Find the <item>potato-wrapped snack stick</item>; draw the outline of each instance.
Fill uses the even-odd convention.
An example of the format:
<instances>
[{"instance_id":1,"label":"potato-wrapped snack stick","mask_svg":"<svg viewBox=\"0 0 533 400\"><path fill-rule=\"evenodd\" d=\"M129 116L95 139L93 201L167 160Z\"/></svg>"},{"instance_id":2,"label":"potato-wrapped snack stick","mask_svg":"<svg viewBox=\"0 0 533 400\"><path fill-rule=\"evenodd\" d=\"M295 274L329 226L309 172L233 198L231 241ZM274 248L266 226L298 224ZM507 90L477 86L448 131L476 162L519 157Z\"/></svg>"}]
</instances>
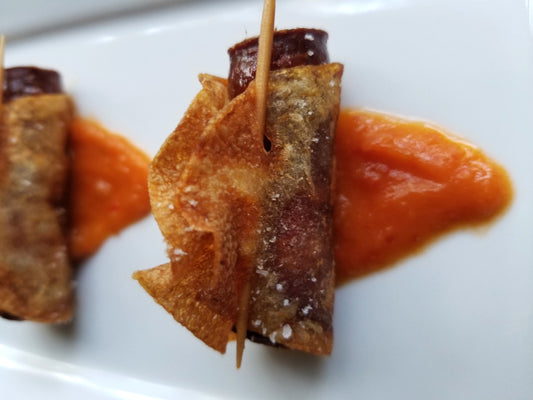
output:
<instances>
[{"instance_id":1,"label":"potato-wrapped snack stick","mask_svg":"<svg viewBox=\"0 0 533 400\"><path fill-rule=\"evenodd\" d=\"M342 67L339 63L316 66L303 66L271 72L269 87L267 134L272 142L267 152L262 137L258 137L255 116L255 84L229 103L219 102L221 108L213 114L193 112L206 87L199 94L175 132L167 141L153 163L150 186L166 181L179 184L157 185L157 191L151 193L154 212L168 242L173 275L165 265L152 270L137 272L135 276L152 296L205 343L222 352L238 316L238 300L246 282L251 282L251 309L248 326L254 337L265 337L286 347L327 355L332 345L331 318L333 303L333 268L331 258L331 209L329 193L331 188L333 134L339 103ZM195 125L197 138L187 162L183 164L183 154L171 153L169 143L184 135L193 136L191 130L179 131L197 121L192 115L204 115L204 123ZM157 171L155 165L162 166L165 159L165 171ZM202 110L210 109L204 104Z\"/></svg>"},{"instance_id":2,"label":"potato-wrapped snack stick","mask_svg":"<svg viewBox=\"0 0 533 400\"><path fill-rule=\"evenodd\" d=\"M73 308L72 275L65 238L65 193L68 164L66 151L68 127L73 114L73 106L70 97L56 92L56 83L47 84L44 90L28 90L28 86L17 86L10 78L10 70L6 70L6 99L13 99L3 104L0 125L0 313L6 317L52 323L69 321L72 317ZM21 69L16 68L16 80L21 78ZM35 69L29 67L27 74L35 76ZM39 78L35 78L33 85L39 87ZM51 70L48 76L57 76Z\"/></svg>"},{"instance_id":3,"label":"potato-wrapped snack stick","mask_svg":"<svg viewBox=\"0 0 533 400\"><path fill-rule=\"evenodd\" d=\"M215 286L222 281L228 298L238 298L245 281L251 281L251 298L248 330L288 347L326 355L331 351L334 278L332 257L331 226L332 211L330 194L333 163L333 148L334 128L338 110L342 65L328 64L321 66L303 66L271 72L269 84L267 134L271 141L271 151L265 151L262 137L257 137L254 127L255 84L251 85L242 95L234 99L204 132L184 173L181 186L180 207L182 214L196 229L210 232L221 237L215 243L215 251L220 251L220 262L214 265ZM228 317L236 318L226 309Z\"/></svg>"}]
</instances>

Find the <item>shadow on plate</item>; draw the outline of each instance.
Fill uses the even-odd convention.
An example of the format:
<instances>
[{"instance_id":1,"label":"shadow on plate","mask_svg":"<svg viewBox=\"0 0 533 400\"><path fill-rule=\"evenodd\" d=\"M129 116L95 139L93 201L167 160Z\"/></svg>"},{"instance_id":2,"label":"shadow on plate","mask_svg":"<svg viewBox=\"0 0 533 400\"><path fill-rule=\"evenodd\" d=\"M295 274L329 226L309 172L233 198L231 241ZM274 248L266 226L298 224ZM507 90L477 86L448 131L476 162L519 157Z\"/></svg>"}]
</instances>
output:
<instances>
[{"instance_id":1,"label":"shadow on plate","mask_svg":"<svg viewBox=\"0 0 533 400\"><path fill-rule=\"evenodd\" d=\"M303 352L295 351L279 348L263 348L264 358L270 363L275 364L279 371L289 373L292 375L296 374L312 380L316 379L321 376L326 366L327 358L309 354Z\"/></svg>"}]
</instances>

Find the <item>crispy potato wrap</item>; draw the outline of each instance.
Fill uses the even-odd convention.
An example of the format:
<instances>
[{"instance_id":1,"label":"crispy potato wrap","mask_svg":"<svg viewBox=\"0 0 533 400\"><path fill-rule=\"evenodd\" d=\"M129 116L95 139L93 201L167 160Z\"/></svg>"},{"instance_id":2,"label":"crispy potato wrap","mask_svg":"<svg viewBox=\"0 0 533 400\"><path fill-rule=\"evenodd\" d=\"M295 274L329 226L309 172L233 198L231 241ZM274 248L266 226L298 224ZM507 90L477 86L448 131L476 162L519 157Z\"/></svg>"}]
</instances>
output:
<instances>
[{"instance_id":1,"label":"crispy potato wrap","mask_svg":"<svg viewBox=\"0 0 533 400\"><path fill-rule=\"evenodd\" d=\"M67 182L68 164L66 148L69 124L73 114L73 106L69 97L62 94L40 94L17 98L3 105L1 114L0 135L0 313L6 317L53 323L70 321L73 311L72 272L69 260L65 236L66 212L64 206L65 191Z\"/></svg>"}]
</instances>

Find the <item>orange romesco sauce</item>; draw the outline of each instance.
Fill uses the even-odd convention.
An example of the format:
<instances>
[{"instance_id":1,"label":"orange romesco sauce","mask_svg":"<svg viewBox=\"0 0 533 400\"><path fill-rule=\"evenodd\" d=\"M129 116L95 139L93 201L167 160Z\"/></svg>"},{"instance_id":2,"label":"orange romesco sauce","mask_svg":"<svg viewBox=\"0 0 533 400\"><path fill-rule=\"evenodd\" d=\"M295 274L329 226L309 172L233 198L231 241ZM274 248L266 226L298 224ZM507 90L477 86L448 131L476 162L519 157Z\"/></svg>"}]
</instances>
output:
<instances>
[{"instance_id":1,"label":"orange romesco sauce","mask_svg":"<svg viewBox=\"0 0 533 400\"><path fill-rule=\"evenodd\" d=\"M69 242L72 259L81 259L94 253L106 239L149 213L150 208L147 185L148 166L150 161L149 157L122 137L108 132L95 122L78 118L72 124L70 134L71 164L71 179L69 211L70 218Z\"/></svg>"},{"instance_id":2,"label":"orange romesco sauce","mask_svg":"<svg viewBox=\"0 0 533 400\"><path fill-rule=\"evenodd\" d=\"M339 116L336 141L337 174L334 218L335 240L335 254L338 283L379 270L420 249L439 235L454 228L488 222L503 211L509 204L512 197L512 186L505 170L472 145L449 136L436 128L425 123L408 121L382 114L367 111L345 110Z\"/></svg>"}]
</instances>

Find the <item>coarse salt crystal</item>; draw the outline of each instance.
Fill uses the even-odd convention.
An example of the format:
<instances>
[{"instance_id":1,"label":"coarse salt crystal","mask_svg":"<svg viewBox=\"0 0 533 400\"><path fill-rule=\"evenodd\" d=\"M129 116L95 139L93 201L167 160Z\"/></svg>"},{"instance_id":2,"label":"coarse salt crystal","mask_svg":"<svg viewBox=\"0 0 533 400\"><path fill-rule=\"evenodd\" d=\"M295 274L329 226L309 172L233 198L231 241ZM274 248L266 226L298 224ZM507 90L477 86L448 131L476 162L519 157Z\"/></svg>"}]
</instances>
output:
<instances>
[{"instance_id":1,"label":"coarse salt crystal","mask_svg":"<svg viewBox=\"0 0 533 400\"><path fill-rule=\"evenodd\" d=\"M276 290L281 291L283 290L283 288L282 284L278 283L277 285L276 283Z\"/></svg>"},{"instance_id":2,"label":"coarse salt crystal","mask_svg":"<svg viewBox=\"0 0 533 400\"><path fill-rule=\"evenodd\" d=\"M179 248L175 248L173 251L174 256L175 255L178 256L186 255L187 253L181 249Z\"/></svg>"},{"instance_id":3,"label":"coarse salt crystal","mask_svg":"<svg viewBox=\"0 0 533 400\"><path fill-rule=\"evenodd\" d=\"M289 324L285 324L282 329L282 335L284 339L289 339L292 335L292 329Z\"/></svg>"},{"instance_id":4,"label":"coarse salt crystal","mask_svg":"<svg viewBox=\"0 0 533 400\"><path fill-rule=\"evenodd\" d=\"M306 306L302 309L302 313L305 315L308 315L309 311L312 310L312 306L308 305Z\"/></svg>"}]
</instances>

